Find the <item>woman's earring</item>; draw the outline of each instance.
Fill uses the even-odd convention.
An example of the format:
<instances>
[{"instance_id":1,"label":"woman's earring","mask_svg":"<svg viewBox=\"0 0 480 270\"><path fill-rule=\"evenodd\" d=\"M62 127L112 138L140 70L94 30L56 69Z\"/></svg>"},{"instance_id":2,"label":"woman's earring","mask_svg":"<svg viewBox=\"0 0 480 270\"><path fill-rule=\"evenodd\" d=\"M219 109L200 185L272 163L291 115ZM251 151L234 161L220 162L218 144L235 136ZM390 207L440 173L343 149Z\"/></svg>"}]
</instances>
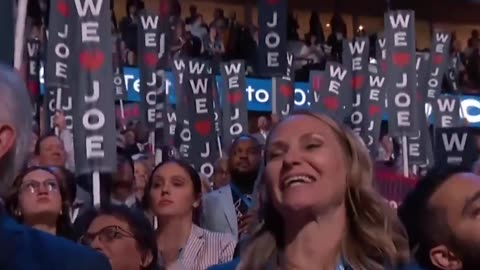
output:
<instances>
[{"instance_id":1,"label":"woman's earring","mask_svg":"<svg viewBox=\"0 0 480 270\"><path fill-rule=\"evenodd\" d=\"M18 217L20 217L22 214L20 210L18 208L15 212L15 215Z\"/></svg>"},{"instance_id":2,"label":"woman's earring","mask_svg":"<svg viewBox=\"0 0 480 270\"><path fill-rule=\"evenodd\" d=\"M198 208L199 206L199 202L194 202L193 206L194 208Z\"/></svg>"}]
</instances>

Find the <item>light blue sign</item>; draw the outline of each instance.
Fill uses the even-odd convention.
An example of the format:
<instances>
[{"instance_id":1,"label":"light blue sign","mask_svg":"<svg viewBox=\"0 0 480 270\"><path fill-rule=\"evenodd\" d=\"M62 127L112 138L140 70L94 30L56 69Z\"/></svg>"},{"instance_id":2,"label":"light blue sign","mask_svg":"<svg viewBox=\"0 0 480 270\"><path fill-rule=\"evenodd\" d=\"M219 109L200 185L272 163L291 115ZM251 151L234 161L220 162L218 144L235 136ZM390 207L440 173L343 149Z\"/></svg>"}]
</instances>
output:
<instances>
[{"instance_id":1,"label":"light blue sign","mask_svg":"<svg viewBox=\"0 0 480 270\"><path fill-rule=\"evenodd\" d=\"M267 112L271 110L271 80L264 79L246 78L247 87L246 90L248 101L248 109L252 111L265 111ZM480 96L463 95L465 96L461 96L461 104L462 108L461 113L463 117L467 119L471 126L480 127ZM137 102L140 100L139 93L140 86L139 77L139 72L138 68L124 67L125 82L127 87L128 100ZM309 83L296 82L295 85L295 104L298 108L311 106L307 102L307 96L309 93ZM173 73L167 71L166 75L167 77L166 88L169 103L175 104L175 91L173 81ZM40 71L41 90L43 94L43 67ZM217 84L220 85L220 76L217 76ZM427 107L426 110L428 114L430 114L431 108ZM386 115L383 116L384 120L386 120Z\"/></svg>"}]
</instances>

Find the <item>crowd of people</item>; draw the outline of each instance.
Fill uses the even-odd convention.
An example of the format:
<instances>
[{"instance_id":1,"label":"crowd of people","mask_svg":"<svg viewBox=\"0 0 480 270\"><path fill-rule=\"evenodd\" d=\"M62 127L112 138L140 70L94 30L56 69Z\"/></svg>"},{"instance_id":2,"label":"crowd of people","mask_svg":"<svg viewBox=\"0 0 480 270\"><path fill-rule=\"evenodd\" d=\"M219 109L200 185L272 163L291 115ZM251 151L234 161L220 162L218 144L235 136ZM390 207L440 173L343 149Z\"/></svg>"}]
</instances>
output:
<instances>
[{"instance_id":1,"label":"crowd of people","mask_svg":"<svg viewBox=\"0 0 480 270\"><path fill-rule=\"evenodd\" d=\"M28 102L29 94L18 74L8 67L0 66L0 268L7 270L19 269L206 270L238 269L243 270L339 269L365 270L480 270L479 247L480 179L470 168L456 167L432 167L407 196L397 212L379 193L374 180L375 162L398 166L399 147L382 126L378 159L373 160L361 140L347 127L326 116L300 110L282 119L259 116L256 133L239 135L216 164L211 179L199 173L170 146L164 146L162 162L156 164L145 126L138 122L131 122L117 133L116 173L101 176L101 204L94 207L91 175L78 175L75 167L73 134L67 127L65 116L59 111L54 118L55 132L49 132L45 126L32 127L32 109ZM232 59L245 59L250 74L255 74L255 52L258 41L257 29L236 22L235 13L227 17L221 9L216 9L213 21L208 26L195 6L191 6L188 17L181 20L178 1L171 1L173 10L170 56L206 57L217 62ZM312 69L323 69L327 59L341 60L343 39L346 35L346 25L337 13L330 24L332 34L325 38L318 14L312 12L309 30L297 55L299 80ZM127 1L127 16L118 21L112 15L112 31L121 37L124 66L135 66L137 49L136 27L138 11L144 8L142 1ZM476 83L478 33L474 32L467 50L461 54L467 83ZM294 42L301 40L297 35L298 24L293 15L288 14L288 40ZM49 25L41 19L35 25ZM47 5L39 5L42 11L48 10Z\"/></svg>"},{"instance_id":2,"label":"crowd of people","mask_svg":"<svg viewBox=\"0 0 480 270\"><path fill-rule=\"evenodd\" d=\"M477 233L480 196L480 178L464 167L433 168L407 197L397 213L377 192L373 183L373 163L365 146L351 130L327 117L306 112L297 112L279 121L270 130L264 117L259 120L260 132L251 135L245 134L236 138L226 156L218 161L211 182L173 153L156 165L146 149L141 126L137 125L118 135L117 170L112 176L102 178L102 185L109 186L100 207L92 207L91 183L89 177L75 177L75 164L72 160L71 137L62 127L64 120L60 113L55 119L60 135L48 134L37 139L31 137L31 107L22 101L28 100L28 93L17 74L2 66L0 72L0 171L2 207L0 217L0 262L3 269L107 269L119 270L148 269L379 269L457 269L470 270L479 269ZM76 243L86 246L92 249L81 248Z\"/></svg>"}]
</instances>

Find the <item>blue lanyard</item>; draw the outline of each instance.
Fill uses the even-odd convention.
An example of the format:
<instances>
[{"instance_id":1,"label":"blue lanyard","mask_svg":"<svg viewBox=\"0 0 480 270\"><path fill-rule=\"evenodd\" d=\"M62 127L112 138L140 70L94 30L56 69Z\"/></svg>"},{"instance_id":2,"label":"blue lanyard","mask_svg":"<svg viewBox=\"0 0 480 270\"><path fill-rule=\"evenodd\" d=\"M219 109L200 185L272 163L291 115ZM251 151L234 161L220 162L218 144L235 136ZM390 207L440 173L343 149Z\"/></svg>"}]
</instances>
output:
<instances>
[{"instance_id":1,"label":"blue lanyard","mask_svg":"<svg viewBox=\"0 0 480 270\"><path fill-rule=\"evenodd\" d=\"M252 205L252 201L245 195L241 193L237 186L232 183L231 182L231 186L232 190L235 194L237 196L242 200L247 207L249 209L250 209Z\"/></svg>"}]
</instances>

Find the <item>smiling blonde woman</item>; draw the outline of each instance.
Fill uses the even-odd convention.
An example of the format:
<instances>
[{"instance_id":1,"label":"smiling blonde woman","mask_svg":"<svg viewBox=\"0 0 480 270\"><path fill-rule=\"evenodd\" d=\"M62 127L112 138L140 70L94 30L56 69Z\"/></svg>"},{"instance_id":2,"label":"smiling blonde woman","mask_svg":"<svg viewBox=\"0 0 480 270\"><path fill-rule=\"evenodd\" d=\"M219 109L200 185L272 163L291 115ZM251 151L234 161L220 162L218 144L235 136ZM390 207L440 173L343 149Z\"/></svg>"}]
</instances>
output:
<instances>
[{"instance_id":1,"label":"smiling blonde woman","mask_svg":"<svg viewBox=\"0 0 480 270\"><path fill-rule=\"evenodd\" d=\"M373 270L395 269L409 262L408 243L404 229L394 212L374 189L372 185L372 164L366 148L352 132L327 117L306 112L297 112L278 123L271 132L266 142L264 179L266 191L262 204L262 227L253 234L252 238L242 255L239 270L334 269Z\"/></svg>"}]
</instances>

